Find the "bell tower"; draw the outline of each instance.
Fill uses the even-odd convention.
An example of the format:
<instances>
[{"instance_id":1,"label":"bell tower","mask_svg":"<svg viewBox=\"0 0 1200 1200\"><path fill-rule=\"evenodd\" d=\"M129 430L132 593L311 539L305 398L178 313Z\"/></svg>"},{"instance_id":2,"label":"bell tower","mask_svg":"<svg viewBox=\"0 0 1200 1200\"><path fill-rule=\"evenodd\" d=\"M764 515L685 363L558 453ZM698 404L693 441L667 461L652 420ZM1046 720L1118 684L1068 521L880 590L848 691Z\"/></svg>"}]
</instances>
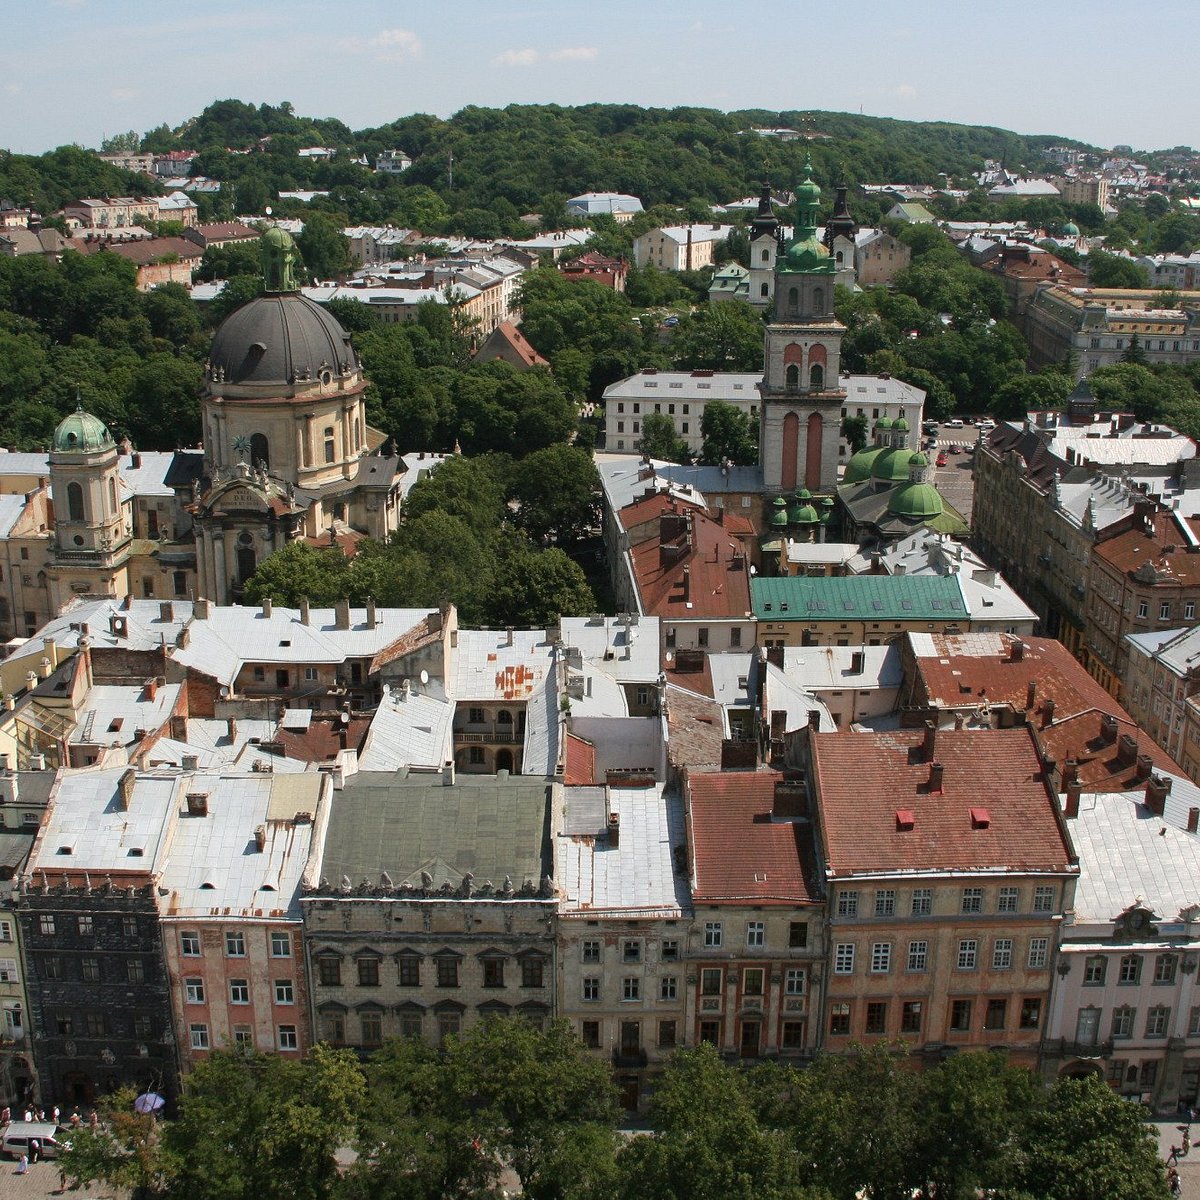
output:
<instances>
[{"instance_id":1,"label":"bell tower","mask_svg":"<svg viewBox=\"0 0 1200 1200\"><path fill-rule=\"evenodd\" d=\"M841 412L846 394L839 386L841 341L846 331L833 314L837 266L817 232L821 190L811 178L812 164L807 159L805 181L796 188L796 237L775 265L772 317L765 334L764 376L760 387L760 456L766 488L787 491L800 487L829 492L836 486Z\"/></svg>"},{"instance_id":2,"label":"bell tower","mask_svg":"<svg viewBox=\"0 0 1200 1200\"><path fill-rule=\"evenodd\" d=\"M778 254L779 222L774 213L769 183L764 183L760 195L757 212L749 226L750 253L749 302L760 313L769 308L773 297L775 265Z\"/></svg>"}]
</instances>

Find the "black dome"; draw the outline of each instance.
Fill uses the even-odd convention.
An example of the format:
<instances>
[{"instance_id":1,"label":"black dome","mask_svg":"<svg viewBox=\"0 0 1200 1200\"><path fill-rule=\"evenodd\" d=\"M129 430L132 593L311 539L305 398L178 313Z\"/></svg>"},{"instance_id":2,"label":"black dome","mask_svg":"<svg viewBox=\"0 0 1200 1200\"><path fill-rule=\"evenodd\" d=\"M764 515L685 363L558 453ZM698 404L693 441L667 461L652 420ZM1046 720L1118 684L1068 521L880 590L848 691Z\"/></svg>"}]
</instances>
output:
<instances>
[{"instance_id":1,"label":"black dome","mask_svg":"<svg viewBox=\"0 0 1200 1200\"><path fill-rule=\"evenodd\" d=\"M354 369L357 364L348 333L324 307L296 293L265 294L247 303L225 319L214 336L209 357L210 379L219 383L289 386L298 380L318 381L323 366L336 377Z\"/></svg>"}]
</instances>

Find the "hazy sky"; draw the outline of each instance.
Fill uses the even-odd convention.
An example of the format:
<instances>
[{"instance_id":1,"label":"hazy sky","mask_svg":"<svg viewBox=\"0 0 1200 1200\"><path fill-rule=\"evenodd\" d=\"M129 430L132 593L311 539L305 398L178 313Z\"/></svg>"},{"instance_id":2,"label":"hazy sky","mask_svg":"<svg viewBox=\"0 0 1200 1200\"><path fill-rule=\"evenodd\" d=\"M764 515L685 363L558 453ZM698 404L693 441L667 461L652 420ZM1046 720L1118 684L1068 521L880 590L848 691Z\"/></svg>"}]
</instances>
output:
<instances>
[{"instance_id":1,"label":"hazy sky","mask_svg":"<svg viewBox=\"0 0 1200 1200\"><path fill-rule=\"evenodd\" d=\"M232 97L256 103L290 100L299 114L338 117L357 129L418 111L448 115L467 104L633 102L648 105L694 104L721 108L830 109L909 119L997 125L1025 133L1055 133L1099 144L1153 148L1200 143L1200 93L1187 82L1200 40L1197 0L1164 0L1145 11L1116 0L1015 0L985 5L972 0L857 0L852 4L726 0L550 0L525 4L484 0L199 0L181 9L147 0L0 0L0 147L33 154L70 141L96 147L105 134L183 122L215 99Z\"/></svg>"}]
</instances>

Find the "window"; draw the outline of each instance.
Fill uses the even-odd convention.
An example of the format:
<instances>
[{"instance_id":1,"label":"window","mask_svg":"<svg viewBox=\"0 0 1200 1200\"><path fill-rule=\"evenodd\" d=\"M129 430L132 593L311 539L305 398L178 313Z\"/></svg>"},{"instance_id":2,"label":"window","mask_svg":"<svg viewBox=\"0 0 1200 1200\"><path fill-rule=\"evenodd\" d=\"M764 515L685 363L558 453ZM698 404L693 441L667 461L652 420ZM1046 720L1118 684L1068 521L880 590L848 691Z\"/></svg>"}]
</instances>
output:
<instances>
[{"instance_id":1,"label":"window","mask_svg":"<svg viewBox=\"0 0 1200 1200\"><path fill-rule=\"evenodd\" d=\"M1189 1015L1188 1036L1193 1037L1200 1036L1200 1006L1196 1006L1191 1008Z\"/></svg>"},{"instance_id":2,"label":"window","mask_svg":"<svg viewBox=\"0 0 1200 1200\"><path fill-rule=\"evenodd\" d=\"M11 958L4 958L0 960L0 982L13 983L19 982L19 974L16 960Z\"/></svg>"},{"instance_id":3,"label":"window","mask_svg":"<svg viewBox=\"0 0 1200 1200\"><path fill-rule=\"evenodd\" d=\"M1171 613L1171 607L1169 602L1160 602L1160 620L1169 620Z\"/></svg>"},{"instance_id":4,"label":"window","mask_svg":"<svg viewBox=\"0 0 1200 1200\"><path fill-rule=\"evenodd\" d=\"M782 1031L782 1048L786 1050L796 1050L805 1048L805 1026L803 1021L784 1021Z\"/></svg>"},{"instance_id":5,"label":"window","mask_svg":"<svg viewBox=\"0 0 1200 1200\"><path fill-rule=\"evenodd\" d=\"M145 982L145 969L142 959L132 958L126 960L126 981L135 984L140 984Z\"/></svg>"},{"instance_id":6,"label":"window","mask_svg":"<svg viewBox=\"0 0 1200 1200\"><path fill-rule=\"evenodd\" d=\"M764 994L764 972L762 968L751 968L744 971L743 984L743 991L745 995L760 996Z\"/></svg>"},{"instance_id":7,"label":"window","mask_svg":"<svg viewBox=\"0 0 1200 1200\"><path fill-rule=\"evenodd\" d=\"M998 938L993 941L992 970L1009 970L1012 965L1013 940L1009 938Z\"/></svg>"},{"instance_id":8,"label":"window","mask_svg":"<svg viewBox=\"0 0 1200 1200\"><path fill-rule=\"evenodd\" d=\"M291 979L274 980L274 993L275 1003L281 1005L290 1005L294 1003L294 985Z\"/></svg>"},{"instance_id":9,"label":"window","mask_svg":"<svg viewBox=\"0 0 1200 1200\"><path fill-rule=\"evenodd\" d=\"M871 958L871 973L886 973L890 971L891 961L891 944L887 942L872 943Z\"/></svg>"},{"instance_id":10,"label":"window","mask_svg":"<svg viewBox=\"0 0 1200 1200\"><path fill-rule=\"evenodd\" d=\"M399 987L420 987L420 976L421 960L419 956L414 954L402 954L397 957Z\"/></svg>"},{"instance_id":11,"label":"window","mask_svg":"<svg viewBox=\"0 0 1200 1200\"><path fill-rule=\"evenodd\" d=\"M677 996L677 977L669 976L671 977L663 977L660 981L660 999L666 1001L676 1000Z\"/></svg>"},{"instance_id":12,"label":"window","mask_svg":"<svg viewBox=\"0 0 1200 1200\"><path fill-rule=\"evenodd\" d=\"M154 1031L154 1024L151 1017L147 1014L135 1014L133 1020L133 1032L135 1037L142 1038L151 1038L155 1036Z\"/></svg>"},{"instance_id":13,"label":"window","mask_svg":"<svg viewBox=\"0 0 1200 1200\"><path fill-rule=\"evenodd\" d=\"M277 1041L278 1049L282 1051L298 1049L298 1034L296 1025L280 1025L277 1029Z\"/></svg>"},{"instance_id":14,"label":"window","mask_svg":"<svg viewBox=\"0 0 1200 1200\"><path fill-rule=\"evenodd\" d=\"M80 522L85 519L84 514L83 491L82 486L77 482L70 482L67 487L68 515L70 520L74 522Z\"/></svg>"},{"instance_id":15,"label":"window","mask_svg":"<svg viewBox=\"0 0 1200 1200\"><path fill-rule=\"evenodd\" d=\"M913 916L923 916L930 915L932 911L932 889L920 888L912 891L911 912Z\"/></svg>"},{"instance_id":16,"label":"window","mask_svg":"<svg viewBox=\"0 0 1200 1200\"><path fill-rule=\"evenodd\" d=\"M360 1013L360 1045L365 1046L378 1046L382 1044L382 1014L377 1011L368 1011Z\"/></svg>"},{"instance_id":17,"label":"window","mask_svg":"<svg viewBox=\"0 0 1200 1200\"><path fill-rule=\"evenodd\" d=\"M1054 885L1041 885L1035 888L1033 908L1033 912L1053 912L1055 908L1055 900L1056 890Z\"/></svg>"},{"instance_id":18,"label":"window","mask_svg":"<svg viewBox=\"0 0 1200 1200\"><path fill-rule=\"evenodd\" d=\"M436 967L437 987L442 988L457 988L459 984L459 961L454 958L443 956L436 960Z\"/></svg>"},{"instance_id":19,"label":"window","mask_svg":"<svg viewBox=\"0 0 1200 1200\"><path fill-rule=\"evenodd\" d=\"M447 1038L458 1035L461 1027L461 1017L457 1012L440 1012L437 1017L437 1024L439 1045L443 1044Z\"/></svg>"},{"instance_id":20,"label":"window","mask_svg":"<svg viewBox=\"0 0 1200 1200\"><path fill-rule=\"evenodd\" d=\"M190 1042L190 1048L193 1050L209 1050L209 1032L207 1024L191 1024L189 1028Z\"/></svg>"},{"instance_id":21,"label":"window","mask_svg":"<svg viewBox=\"0 0 1200 1200\"><path fill-rule=\"evenodd\" d=\"M966 914L978 913L982 911L982 903L983 889L979 887L967 887L963 889L961 903L961 913Z\"/></svg>"},{"instance_id":22,"label":"window","mask_svg":"<svg viewBox=\"0 0 1200 1200\"><path fill-rule=\"evenodd\" d=\"M229 1000L231 1004L245 1005L250 1003L248 979L229 979Z\"/></svg>"},{"instance_id":23,"label":"window","mask_svg":"<svg viewBox=\"0 0 1200 1200\"><path fill-rule=\"evenodd\" d=\"M626 940L622 942L622 959L624 962L635 963L640 962L642 957L642 946L640 941L636 940Z\"/></svg>"},{"instance_id":24,"label":"window","mask_svg":"<svg viewBox=\"0 0 1200 1200\"><path fill-rule=\"evenodd\" d=\"M676 1047L677 1042L676 1021L672 1019L665 1019L658 1022L658 1036L657 1043L660 1048L668 1049Z\"/></svg>"},{"instance_id":25,"label":"window","mask_svg":"<svg viewBox=\"0 0 1200 1200\"><path fill-rule=\"evenodd\" d=\"M244 933L238 932L226 932L225 937L225 952L227 957L244 957L246 953Z\"/></svg>"},{"instance_id":26,"label":"window","mask_svg":"<svg viewBox=\"0 0 1200 1200\"><path fill-rule=\"evenodd\" d=\"M59 981L63 978L62 960L57 956L49 956L41 959L41 974L42 978L48 981Z\"/></svg>"},{"instance_id":27,"label":"window","mask_svg":"<svg viewBox=\"0 0 1200 1200\"><path fill-rule=\"evenodd\" d=\"M483 976L483 987L495 989L504 987L504 959L489 958L482 961Z\"/></svg>"},{"instance_id":28,"label":"window","mask_svg":"<svg viewBox=\"0 0 1200 1200\"><path fill-rule=\"evenodd\" d=\"M957 969L962 970L975 970L977 963L978 942L974 939L959 940L957 956Z\"/></svg>"},{"instance_id":29,"label":"window","mask_svg":"<svg viewBox=\"0 0 1200 1200\"><path fill-rule=\"evenodd\" d=\"M333 427L326 427L324 431L324 460L327 464L335 462L335 451L334 432Z\"/></svg>"},{"instance_id":30,"label":"window","mask_svg":"<svg viewBox=\"0 0 1200 1200\"><path fill-rule=\"evenodd\" d=\"M792 921L789 925L789 948L806 948L808 943L808 922Z\"/></svg>"},{"instance_id":31,"label":"window","mask_svg":"<svg viewBox=\"0 0 1200 1200\"><path fill-rule=\"evenodd\" d=\"M858 917L858 907L859 893L855 891L844 891L839 893L837 901L837 913L838 917L853 918Z\"/></svg>"},{"instance_id":32,"label":"window","mask_svg":"<svg viewBox=\"0 0 1200 1200\"><path fill-rule=\"evenodd\" d=\"M1042 1000L1036 997L1027 997L1022 1000L1019 1025L1022 1030L1033 1030L1039 1028Z\"/></svg>"},{"instance_id":33,"label":"window","mask_svg":"<svg viewBox=\"0 0 1200 1200\"><path fill-rule=\"evenodd\" d=\"M90 936L94 933L93 919L91 915L81 915L77 918L78 932L80 936Z\"/></svg>"},{"instance_id":34,"label":"window","mask_svg":"<svg viewBox=\"0 0 1200 1200\"><path fill-rule=\"evenodd\" d=\"M804 995L806 988L806 971L802 968L786 968L785 974L784 991L786 995Z\"/></svg>"},{"instance_id":35,"label":"window","mask_svg":"<svg viewBox=\"0 0 1200 1200\"><path fill-rule=\"evenodd\" d=\"M271 932L271 956L278 958L291 958L291 938L289 932Z\"/></svg>"},{"instance_id":36,"label":"window","mask_svg":"<svg viewBox=\"0 0 1200 1200\"><path fill-rule=\"evenodd\" d=\"M101 979L101 971L99 959L90 957L86 957L81 960L81 977L86 982L99 982Z\"/></svg>"},{"instance_id":37,"label":"window","mask_svg":"<svg viewBox=\"0 0 1200 1200\"><path fill-rule=\"evenodd\" d=\"M1006 1025L1007 1000L1001 998L988 999L985 1014L984 1029L990 1031L1002 1031Z\"/></svg>"},{"instance_id":38,"label":"window","mask_svg":"<svg viewBox=\"0 0 1200 1200\"><path fill-rule=\"evenodd\" d=\"M752 921L747 923L746 942L747 947L756 948L760 948L764 946L765 942L765 923L760 921Z\"/></svg>"},{"instance_id":39,"label":"window","mask_svg":"<svg viewBox=\"0 0 1200 1200\"><path fill-rule=\"evenodd\" d=\"M623 980L623 1000L628 1001L635 1001L640 1000L640 979L637 977L625 977Z\"/></svg>"},{"instance_id":40,"label":"window","mask_svg":"<svg viewBox=\"0 0 1200 1200\"><path fill-rule=\"evenodd\" d=\"M720 948L723 943L722 923L718 922L706 922L704 929L704 946L707 948Z\"/></svg>"},{"instance_id":41,"label":"window","mask_svg":"<svg viewBox=\"0 0 1200 1200\"><path fill-rule=\"evenodd\" d=\"M205 996L204 983L202 979L197 977L194 977L185 979L185 994L187 1003L195 1003L200 1004L205 1002Z\"/></svg>"},{"instance_id":42,"label":"window","mask_svg":"<svg viewBox=\"0 0 1200 1200\"><path fill-rule=\"evenodd\" d=\"M875 891L874 908L874 916L879 917L889 917L895 915L895 906L896 894L893 889Z\"/></svg>"},{"instance_id":43,"label":"window","mask_svg":"<svg viewBox=\"0 0 1200 1200\"><path fill-rule=\"evenodd\" d=\"M864 1030L868 1034L881 1035L885 1033L886 1027L887 1003L882 1001L871 1001L867 1003Z\"/></svg>"},{"instance_id":44,"label":"window","mask_svg":"<svg viewBox=\"0 0 1200 1200\"><path fill-rule=\"evenodd\" d=\"M581 1036L585 1047L592 1049L600 1049L600 1022L595 1020L586 1020L581 1022Z\"/></svg>"},{"instance_id":45,"label":"window","mask_svg":"<svg viewBox=\"0 0 1200 1200\"><path fill-rule=\"evenodd\" d=\"M1195 601L1187 601L1185 604L1185 620L1193 620L1195 617Z\"/></svg>"},{"instance_id":46,"label":"window","mask_svg":"<svg viewBox=\"0 0 1200 1200\"><path fill-rule=\"evenodd\" d=\"M483 708L473 707L468 710L468 724L482 724L486 721Z\"/></svg>"},{"instance_id":47,"label":"window","mask_svg":"<svg viewBox=\"0 0 1200 1200\"><path fill-rule=\"evenodd\" d=\"M581 961L585 963L599 963L601 960L601 947L602 943L598 940L588 939L581 942Z\"/></svg>"},{"instance_id":48,"label":"window","mask_svg":"<svg viewBox=\"0 0 1200 1200\"><path fill-rule=\"evenodd\" d=\"M319 983L323 986L341 986L341 961L335 958L325 956L317 959Z\"/></svg>"},{"instance_id":49,"label":"window","mask_svg":"<svg viewBox=\"0 0 1200 1200\"><path fill-rule=\"evenodd\" d=\"M661 945L661 957L664 962L670 962L677 961L679 957L679 952L678 941L674 939L664 939Z\"/></svg>"},{"instance_id":50,"label":"window","mask_svg":"<svg viewBox=\"0 0 1200 1200\"><path fill-rule=\"evenodd\" d=\"M1171 1009L1167 1006L1158 1005L1148 1008L1145 1033L1146 1038L1159 1038L1167 1036Z\"/></svg>"},{"instance_id":51,"label":"window","mask_svg":"<svg viewBox=\"0 0 1200 1200\"><path fill-rule=\"evenodd\" d=\"M722 970L718 968L704 968L701 972L701 995L712 996L720 995L722 984Z\"/></svg>"},{"instance_id":52,"label":"window","mask_svg":"<svg viewBox=\"0 0 1200 1200\"><path fill-rule=\"evenodd\" d=\"M9 942L13 941L12 922L7 920L0 920L0 943Z\"/></svg>"},{"instance_id":53,"label":"window","mask_svg":"<svg viewBox=\"0 0 1200 1200\"><path fill-rule=\"evenodd\" d=\"M1172 954L1163 954L1157 956L1155 960L1154 984L1171 984L1175 982L1178 958Z\"/></svg>"},{"instance_id":54,"label":"window","mask_svg":"<svg viewBox=\"0 0 1200 1200\"><path fill-rule=\"evenodd\" d=\"M850 1034L851 1005L847 1002L839 1002L831 1005L830 1012L830 1034L835 1036Z\"/></svg>"},{"instance_id":55,"label":"window","mask_svg":"<svg viewBox=\"0 0 1200 1200\"><path fill-rule=\"evenodd\" d=\"M537 956L528 956L521 960L521 986L525 988L542 988L544 984L544 960Z\"/></svg>"},{"instance_id":56,"label":"window","mask_svg":"<svg viewBox=\"0 0 1200 1200\"><path fill-rule=\"evenodd\" d=\"M189 957L200 956L201 952L201 945L199 932L189 932L180 933L181 956Z\"/></svg>"},{"instance_id":57,"label":"window","mask_svg":"<svg viewBox=\"0 0 1200 1200\"><path fill-rule=\"evenodd\" d=\"M902 1034L907 1033L915 1034L920 1033L922 1016L922 1001L907 1001L902 1003L900 1030Z\"/></svg>"},{"instance_id":58,"label":"window","mask_svg":"<svg viewBox=\"0 0 1200 1200\"><path fill-rule=\"evenodd\" d=\"M1142 962L1141 956L1136 954L1130 954L1121 957L1119 965L1118 983L1122 985L1137 985L1140 981Z\"/></svg>"},{"instance_id":59,"label":"window","mask_svg":"<svg viewBox=\"0 0 1200 1200\"><path fill-rule=\"evenodd\" d=\"M1013 913L1018 911L1018 904L1019 890L1014 887L1003 887L999 889L998 902L998 911L1004 913Z\"/></svg>"},{"instance_id":60,"label":"window","mask_svg":"<svg viewBox=\"0 0 1200 1200\"><path fill-rule=\"evenodd\" d=\"M584 977L582 980L582 999L585 1001L598 1001L600 997L600 981L598 977Z\"/></svg>"},{"instance_id":61,"label":"window","mask_svg":"<svg viewBox=\"0 0 1200 1200\"><path fill-rule=\"evenodd\" d=\"M122 936L127 940L135 940L139 935L137 917L126 916L122 918Z\"/></svg>"},{"instance_id":62,"label":"window","mask_svg":"<svg viewBox=\"0 0 1200 1200\"><path fill-rule=\"evenodd\" d=\"M253 677L256 682L265 682L265 667L259 666L255 666L253 669Z\"/></svg>"},{"instance_id":63,"label":"window","mask_svg":"<svg viewBox=\"0 0 1200 1200\"><path fill-rule=\"evenodd\" d=\"M304 678L306 682L314 682L318 680L318 668L311 666L306 666L304 669Z\"/></svg>"},{"instance_id":64,"label":"window","mask_svg":"<svg viewBox=\"0 0 1200 1200\"><path fill-rule=\"evenodd\" d=\"M854 943L838 943L835 950L835 962L834 969L836 974L852 974L854 970L855 948Z\"/></svg>"},{"instance_id":65,"label":"window","mask_svg":"<svg viewBox=\"0 0 1200 1200\"><path fill-rule=\"evenodd\" d=\"M718 1045L720 1041L720 1022L715 1020L701 1020L699 1027L699 1040L702 1042L707 1042L713 1045Z\"/></svg>"},{"instance_id":66,"label":"window","mask_svg":"<svg viewBox=\"0 0 1200 1200\"><path fill-rule=\"evenodd\" d=\"M951 1032L969 1032L971 1027L971 1021L972 1001L968 999L956 999L951 1002L950 1028Z\"/></svg>"},{"instance_id":67,"label":"window","mask_svg":"<svg viewBox=\"0 0 1200 1200\"><path fill-rule=\"evenodd\" d=\"M1087 986L1102 986L1105 982L1107 958L1103 955L1092 955L1085 959L1083 984Z\"/></svg>"},{"instance_id":68,"label":"window","mask_svg":"<svg viewBox=\"0 0 1200 1200\"><path fill-rule=\"evenodd\" d=\"M735 626L730 629L730 649L740 648L742 643L742 631L740 627Z\"/></svg>"},{"instance_id":69,"label":"window","mask_svg":"<svg viewBox=\"0 0 1200 1200\"><path fill-rule=\"evenodd\" d=\"M1112 1038L1128 1038L1132 1036L1133 1025L1136 1011L1132 1006L1122 1006L1114 1009L1112 1019L1111 1034Z\"/></svg>"},{"instance_id":70,"label":"window","mask_svg":"<svg viewBox=\"0 0 1200 1200\"><path fill-rule=\"evenodd\" d=\"M1148 618L1148 601L1142 600L1138 602L1137 616L1140 618Z\"/></svg>"},{"instance_id":71,"label":"window","mask_svg":"<svg viewBox=\"0 0 1200 1200\"><path fill-rule=\"evenodd\" d=\"M707 627L700 627L697 632L697 644L699 648L707 648L709 645L709 631Z\"/></svg>"},{"instance_id":72,"label":"window","mask_svg":"<svg viewBox=\"0 0 1200 1200\"><path fill-rule=\"evenodd\" d=\"M928 951L928 942L924 940L909 942L906 969L911 972L923 972L927 969Z\"/></svg>"},{"instance_id":73,"label":"window","mask_svg":"<svg viewBox=\"0 0 1200 1200\"><path fill-rule=\"evenodd\" d=\"M1047 937L1032 937L1029 942L1027 961L1027 968L1032 969L1043 969L1047 966L1049 941Z\"/></svg>"},{"instance_id":74,"label":"window","mask_svg":"<svg viewBox=\"0 0 1200 1200\"><path fill-rule=\"evenodd\" d=\"M109 1034L107 1015L100 1013L86 1013L84 1020L84 1033L90 1037L100 1037Z\"/></svg>"},{"instance_id":75,"label":"window","mask_svg":"<svg viewBox=\"0 0 1200 1200\"><path fill-rule=\"evenodd\" d=\"M42 914L39 918L39 932L43 935L55 935L55 918L53 914Z\"/></svg>"},{"instance_id":76,"label":"window","mask_svg":"<svg viewBox=\"0 0 1200 1200\"><path fill-rule=\"evenodd\" d=\"M56 1032L60 1035L64 1035L68 1036L72 1033L74 1028L73 1019L70 1014L61 1014L56 1017L55 1024Z\"/></svg>"}]
</instances>

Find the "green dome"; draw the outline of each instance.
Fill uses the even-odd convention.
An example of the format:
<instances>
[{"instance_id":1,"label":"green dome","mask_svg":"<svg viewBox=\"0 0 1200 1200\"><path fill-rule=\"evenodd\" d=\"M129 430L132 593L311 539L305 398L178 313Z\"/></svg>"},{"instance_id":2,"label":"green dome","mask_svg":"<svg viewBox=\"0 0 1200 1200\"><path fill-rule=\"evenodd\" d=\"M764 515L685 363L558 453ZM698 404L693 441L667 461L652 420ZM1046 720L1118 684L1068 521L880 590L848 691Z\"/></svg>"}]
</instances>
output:
<instances>
[{"instance_id":1,"label":"green dome","mask_svg":"<svg viewBox=\"0 0 1200 1200\"><path fill-rule=\"evenodd\" d=\"M1064 236L1068 236L1077 237L1080 232L1079 228L1074 222L1069 222L1064 225L1063 230Z\"/></svg>"},{"instance_id":2,"label":"green dome","mask_svg":"<svg viewBox=\"0 0 1200 1200\"><path fill-rule=\"evenodd\" d=\"M59 424L53 436L53 451L61 453L93 453L114 447L115 443L106 426L96 417L84 411L81 406Z\"/></svg>"},{"instance_id":3,"label":"green dome","mask_svg":"<svg viewBox=\"0 0 1200 1200\"><path fill-rule=\"evenodd\" d=\"M885 448L881 446L869 446L861 450L851 457L848 463L841 482L845 484L853 484L861 482L870 478L875 460L884 452Z\"/></svg>"},{"instance_id":4,"label":"green dome","mask_svg":"<svg viewBox=\"0 0 1200 1200\"><path fill-rule=\"evenodd\" d=\"M792 272L807 272L832 269L833 265L829 249L814 235L795 242L789 248L785 257L784 270Z\"/></svg>"},{"instance_id":5,"label":"green dome","mask_svg":"<svg viewBox=\"0 0 1200 1200\"><path fill-rule=\"evenodd\" d=\"M769 524L775 528L784 528L788 523L787 503L785 498L781 496L774 501L774 510L770 518Z\"/></svg>"},{"instance_id":6,"label":"green dome","mask_svg":"<svg viewBox=\"0 0 1200 1200\"><path fill-rule=\"evenodd\" d=\"M908 463L910 467L929 467L929 462L927 457L923 452L917 451L909 456Z\"/></svg>"},{"instance_id":7,"label":"green dome","mask_svg":"<svg viewBox=\"0 0 1200 1200\"><path fill-rule=\"evenodd\" d=\"M927 483L912 483L897 490L889 501L888 510L891 515L914 520L930 520L941 516L945 510L941 496L933 486Z\"/></svg>"},{"instance_id":8,"label":"green dome","mask_svg":"<svg viewBox=\"0 0 1200 1200\"><path fill-rule=\"evenodd\" d=\"M901 417L895 421L892 427L895 431L907 432L910 428L909 424L905 418Z\"/></svg>"},{"instance_id":9,"label":"green dome","mask_svg":"<svg viewBox=\"0 0 1200 1200\"><path fill-rule=\"evenodd\" d=\"M909 460L912 453L906 448L891 448L883 451L875 460L872 466L871 475L873 479L886 483L908 483L910 478L909 469Z\"/></svg>"},{"instance_id":10,"label":"green dome","mask_svg":"<svg viewBox=\"0 0 1200 1200\"><path fill-rule=\"evenodd\" d=\"M795 494L795 498L803 502L808 501L812 499L812 495L807 486L798 490Z\"/></svg>"},{"instance_id":11,"label":"green dome","mask_svg":"<svg viewBox=\"0 0 1200 1200\"><path fill-rule=\"evenodd\" d=\"M795 502L788 513L788 523L794 525L813 524L818 521L818 514L812 504L807 502L808 493L806 489L804 501L798 494Z\"/></svg>"},{"instance_id":12,"label":"green dome","mask_svg":"<svg viewBox=\"0 0 1200 1200\"><path fill-rule=\"evenodd\" d=\"M879 418L876 424L876 430L889 430L893 428L893 423L891 419L885 416L886 417Z\"/></svg>"}]
</instances>

